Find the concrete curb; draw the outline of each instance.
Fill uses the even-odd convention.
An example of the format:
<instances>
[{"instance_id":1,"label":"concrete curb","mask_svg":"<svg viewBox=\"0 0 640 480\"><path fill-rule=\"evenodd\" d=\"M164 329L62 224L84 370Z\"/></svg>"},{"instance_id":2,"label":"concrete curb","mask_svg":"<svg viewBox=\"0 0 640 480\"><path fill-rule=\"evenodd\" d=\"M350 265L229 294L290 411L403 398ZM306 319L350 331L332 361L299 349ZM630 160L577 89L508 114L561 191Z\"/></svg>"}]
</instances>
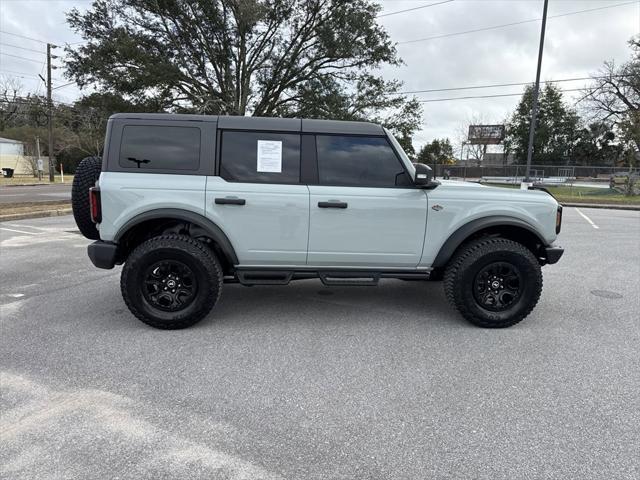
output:
<instances>
[{"instance_id":1,"label":"concrete curb","mask_svg":"<svg viewBox=\"0 0 640 480\"><path fill-rule=\"evenodd\" d=\"M15 214L10 214L0 215L0 222L18 220L35 218L50 217L67 215L72 214L72 209L69 207L65 208L62 208L47 210L32 212L19 213Z\"/></svg>"},{"instance_id":2,"label":"concrete curb","mask_svg":"<svg viewBox=\"0 0 640 480\"><path fill-rule=\"evenodd\" d=\"M39 182L31 183L27 183L19 184L15 183L7 184L0 183L0 187L9 187L7 188L16 187L21 187L44 186L50 186L65 185L69 185L69 186L73 183L71 182L67 182L65 181L64 183L60 182L56 182L52 183L48 182L37 183Z\"/></svg>"},{"instance_id":3,"label":"concrete curb","mask_svg":"<svg viewBox=\"0 0 640 480\"><path fill-rule=\"evenodd\" d=\"M562 206L573 207L591 208L604 209L625 210L630 211L640 211L640 205L629 205L619 204L621 205L613 204L597 204L569 202L560 202Z\"/></svg>"},{"instance_id":4,"label":"concrete curb","mask_svg":"<svg viewBox=\"0 0 640 480\"><path fill-rule=\"evenodd\" d=\"M55 184L45 183L31 183L19 184L11 183L13 184L1 185L4 187L16 187L35 186L49 185L53 185Z\"/></svg>"}]
</instances>

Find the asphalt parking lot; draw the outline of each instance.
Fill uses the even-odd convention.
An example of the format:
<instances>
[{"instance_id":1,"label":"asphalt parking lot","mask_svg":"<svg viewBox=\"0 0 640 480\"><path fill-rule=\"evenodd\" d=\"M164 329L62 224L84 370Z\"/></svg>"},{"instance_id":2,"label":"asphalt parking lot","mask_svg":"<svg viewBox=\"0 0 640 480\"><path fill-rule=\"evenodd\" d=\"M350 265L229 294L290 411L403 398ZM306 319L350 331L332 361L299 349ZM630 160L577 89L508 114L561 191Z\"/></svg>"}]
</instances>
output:
<instances>
[{"instance_id":1,"label":"asphalt parking lot","mask_svg":"<svg viewBox=\"0 0 640 480\"><path fill-rule=\"evenodd\" d=\"M171 332L151 329L130 316L119 293L119 271L94 270L85 253L87 241L78 234L71 216L0 223L0 294L1 478L128 479L421 479L430 478L519 479L523 478L638 479L640 473L640 212L566 208L560 243L567 249L561 263L544 268L544 291L539 305L523 323L506 330L482 330L465 323L445 302L441 284L387 280L378 287L324 287L317 281L302 281L284 287L225 285L221 301L209 317L192 329Z\"/></svg>"}]
</instances>

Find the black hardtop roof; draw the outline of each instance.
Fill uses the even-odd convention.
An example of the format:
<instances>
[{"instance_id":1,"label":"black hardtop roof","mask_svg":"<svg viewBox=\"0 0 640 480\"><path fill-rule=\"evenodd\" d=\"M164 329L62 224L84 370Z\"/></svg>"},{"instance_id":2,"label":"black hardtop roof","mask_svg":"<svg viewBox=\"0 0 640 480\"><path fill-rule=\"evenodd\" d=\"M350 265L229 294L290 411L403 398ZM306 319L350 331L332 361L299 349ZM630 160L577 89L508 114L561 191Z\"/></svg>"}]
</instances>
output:
<instances>
[{"instance_id":1,"label":"black hardtop roof","mask_svg":"<svg viewBox=\"0 0 640 480\"><path fill-rule=\"evenodd\" d=\"M217 122L218 126L224 129L272 131L285 131L311 133L349 134L374 135L384 135L384 130L379 124L367 122L328 120L266 117L227 116L184 114L148 113L119 113L111 116L110 119L127 119L172 121Z\"/></svg>"}]
</instances>

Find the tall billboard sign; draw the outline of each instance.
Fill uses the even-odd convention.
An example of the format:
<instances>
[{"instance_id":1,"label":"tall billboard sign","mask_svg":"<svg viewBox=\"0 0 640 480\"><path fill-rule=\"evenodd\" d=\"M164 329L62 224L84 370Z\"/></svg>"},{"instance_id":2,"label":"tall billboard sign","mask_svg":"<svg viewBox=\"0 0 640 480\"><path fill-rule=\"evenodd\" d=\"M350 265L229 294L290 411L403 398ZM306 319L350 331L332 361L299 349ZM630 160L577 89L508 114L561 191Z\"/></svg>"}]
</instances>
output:
<instances>
[{"instance_id":1,"label":"tall billboard sign","mask_svg":"<svg viewBox=\"0 0 640 480\"><path fill-rule=\"evenodd\" d=\"M505 125L470 125L468 133L468 144L481 145L500 144L504 140L505 134Z\"/></svg>"}]
</instances>

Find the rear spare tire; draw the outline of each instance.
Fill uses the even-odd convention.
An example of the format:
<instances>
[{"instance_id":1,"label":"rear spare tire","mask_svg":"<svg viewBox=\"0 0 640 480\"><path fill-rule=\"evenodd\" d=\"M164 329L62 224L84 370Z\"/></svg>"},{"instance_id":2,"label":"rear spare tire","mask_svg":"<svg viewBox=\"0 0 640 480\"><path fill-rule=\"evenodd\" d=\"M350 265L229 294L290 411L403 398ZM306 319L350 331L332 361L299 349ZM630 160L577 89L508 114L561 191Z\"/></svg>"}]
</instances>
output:
<instances>
[{"instance_id":1,"label":"rear spare tire","mask_svg":"<svg viewBox=\"0 0 640 480\"><path fill-rule=\"evenodd\" d=\"M94 186L100 175L102 161L100 157L85 157L79 164L76 170L72 186L72 208L75 221L80 231L86 238L96 240L100 239L99 234L96 226L91 219L89 197L89 189Z\"/></svg>"}]
</instances>

